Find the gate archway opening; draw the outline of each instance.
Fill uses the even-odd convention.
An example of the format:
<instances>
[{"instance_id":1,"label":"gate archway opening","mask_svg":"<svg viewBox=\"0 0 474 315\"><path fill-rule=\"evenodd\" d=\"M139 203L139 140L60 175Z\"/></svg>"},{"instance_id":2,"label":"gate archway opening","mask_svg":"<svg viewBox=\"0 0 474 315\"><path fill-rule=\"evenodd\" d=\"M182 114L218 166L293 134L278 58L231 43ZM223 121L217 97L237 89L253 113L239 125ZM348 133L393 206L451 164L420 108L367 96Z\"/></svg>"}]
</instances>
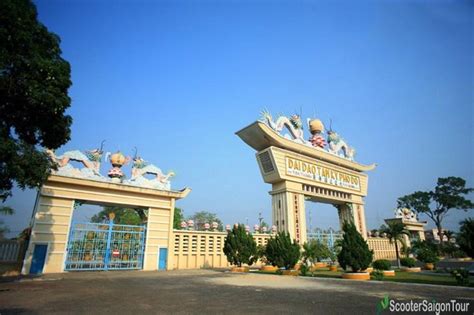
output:
<instances>
[{"instance_id":1,"label":"gate archway opening","mask_svg":"<svg viewBox=\"0 0 474 315\"><path fill-rule=\"evenodd\" d=\"M146 235L146 228L148 209L112 204L104 204L75 200L67 246L64 270L69 271L98 270L138 270L143 269L144 254Z\"/></svg>"}]
</instances>

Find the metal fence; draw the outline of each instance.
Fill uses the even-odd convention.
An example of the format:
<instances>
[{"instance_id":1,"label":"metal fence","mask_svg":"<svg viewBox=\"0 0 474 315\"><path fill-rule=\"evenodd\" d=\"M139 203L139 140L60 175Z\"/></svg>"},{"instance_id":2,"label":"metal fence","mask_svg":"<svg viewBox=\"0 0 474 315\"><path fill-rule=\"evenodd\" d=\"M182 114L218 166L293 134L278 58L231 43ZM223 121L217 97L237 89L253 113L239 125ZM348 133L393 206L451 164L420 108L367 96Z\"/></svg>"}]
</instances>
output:
<instances>
[{"instance_id":1,"label":"metal fence","mask_svg":"<svg viewBox=\"0 0 474 315\"><path fill-rule=\"evenodd\" d=\"M68 243L66 264L65 269L69 271L78 270L99 270L134 269L142 269L143 265L145 238L145 226L121 225L110 223L108 224L86 223L73 223Z\"/></svg>"},{"instance_id":2,"label":"metal fence","mask_svg":"<svg viewBox=\"0 0 474 315\"><path fill-rule=\"evenodd\" d=\"M336 231L332 229L327 230L315 229L314 232L308 232L307 235L308 241L313 239L318 240L325 244L331 249L334 247L336 240L340 239L342 238L342 234L340 231Z\"/></svg>"},{"instance_id":3,"label":"metal fence","mask_svg":"<svg viewBox=\"0 0 474 315\"><path fill-rule=\"evenodd\" d=\"M23 241L11 240L1 240L0 243L0 263L15 263L21 260L21 256L24 244L24 242Z\"/></svg>"}]
</instances>

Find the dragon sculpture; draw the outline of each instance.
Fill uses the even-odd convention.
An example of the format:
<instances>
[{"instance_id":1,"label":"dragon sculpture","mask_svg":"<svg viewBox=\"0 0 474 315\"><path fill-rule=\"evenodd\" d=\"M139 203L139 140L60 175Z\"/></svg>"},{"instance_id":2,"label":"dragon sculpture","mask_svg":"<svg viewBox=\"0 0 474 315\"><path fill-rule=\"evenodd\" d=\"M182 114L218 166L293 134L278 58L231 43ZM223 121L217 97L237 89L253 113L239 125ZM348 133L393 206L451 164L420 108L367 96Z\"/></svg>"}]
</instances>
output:
<instances>
[{"instance_id":1,"label":"dragon sculpture","mask_svg":"<svg viewBox=\"0 0 474 315\"><path fill-rule=\"evenodd\" d=\"M416 213L411 210L407 208L399 208L394 211L395 213L395 217L397 218L401 218L408 221L414 222L418 222L418 221Z\"/></svg>"},{"instance_id":2,"label":"dragon sculpture","mask_svg":"<svg viewBox=\"0 0 474 315\"><path fill-rule=\"evenodd\" d=\"M354 160L355 153L355 149L351 147L346 143L344 139L339 136L339 134L332 130L332 121L330 124L330 129L328 132L328 136L329 152L333 153L334 154L339 155L339 153L342 149L343 155L344 157L350 160Z\"/></svg>"},{"instance_id":3,"label":"dragon sculpture","mask_svg":"<svg viewBox=\"0 0 474 315\"><path fill-rule=\"evenodd\" d=\"M285 116L279 116L275 122L271 115L268 111L264 110L262 113L262 121L274 130L279 133L286 127L294 141L302 144L306 144L308 142L304 139L303 124L301 118L298 114L293 115L289 118Z\"/></svg>"},{"instance_id":4,"label":"dragon sculpture","mask_svg":"<svg viewBox=\"0 0 474 315\"><path fill-rule=\"evenodd\" d=\"M275 122L270 114L266 109L262 113L261 121L278 133L283 136L298 143L313 147L317 149L325 149L329 152L338 156L340 156L342 150L342 156L347 159L353 161L356 152L354 148L349 146L339 134L332 130L332 125L327 133L327 143L323 136L324 126L319 119L308 119L307 123L312 136L310 137L308 141L304 139L304 134L302 121L300 116L296 114L289 117L279 115ZM282 135L281 132L286 127L289 132L289 134Z\"/></svg>"},{"instance_id":5,"label":"dragon sculpture","mask_svg":"<svg viewBox=\"0 0 474 315\"><path fill-rule=\"evenodd\" d=\"M100 173L100 169L101 161L103 153L103 146L105 141L102 141L100 148L93 149L88 151L82 152L78 150L67 151L63 155L57 156L55 155L54 151L48 149L46 152L50 157L58 166L58 170L53 172L54 173L60 175L69 176L90 178L99 177L103 177ZM73 161L82 163L84 166L84 168L80 169L74 167L68 162Z\"/></svg>"},{"instance_id":6,"label":"dragon sculpture","mask_svg":"<svg viewBox=\"0 0 474 315\"><path fill-rule=\"evenodd\" d=\"M112 155L109 151L106 155L106 161L110 156L110 161L113 167L108 173L108 178L100 174L100 169L103 152L103 145L105 141L102 141L100 148L88 151L82 152L78 150L68 151L63 154L58 156L51 150L46 150L52 161L58 166L58 170L53 170L53 174L64 176L91 179L107 182L121 183L140 187L144 187L165 190L171 190L170 178L176 175L172 170L168 174L164 174L161 169L139 157L136 148L134 157L125 157L120 151ZM127 180L120 167L130 163L128 162L133 161L131 172L131 178ZM71 165L70 161L75 161L83 164L84 167L80 169ZM150 180L144 176L148 174L153 176Z\"/></svg>"},{"instance_id":7,"label":"dragon sculpture","mask_svg":"<svg viewBox=\"0 0 474 315\"><path fill-rule=\"evenodd\" d=\"M170 190L170 178L176 175L174 172L170 171L165 175L162 170L154 165L149 163L137 155L137 152L135 148L135 156L134 154L131 176L129 183L134 184L138 184L141 186L151 187L152 188L165 189ZM154 175L154 178L148 179L143 176L147 174Z\"/></svg>"},{"instance_id":8,"label":"dragon sculpture","mask_svg":"<svg viewBox=\"0 0 474 315\"><path fill-rule=\"evenodd\" d=\"M333 153L334 154L339 155L339 152L342 150L344 157L350 160L354 160L355 153L355 149L347 145L347 144L344 139L341 138L336 132L332 131L328 131L328 136L329 152Z\"/></svg>"}]
</instances>

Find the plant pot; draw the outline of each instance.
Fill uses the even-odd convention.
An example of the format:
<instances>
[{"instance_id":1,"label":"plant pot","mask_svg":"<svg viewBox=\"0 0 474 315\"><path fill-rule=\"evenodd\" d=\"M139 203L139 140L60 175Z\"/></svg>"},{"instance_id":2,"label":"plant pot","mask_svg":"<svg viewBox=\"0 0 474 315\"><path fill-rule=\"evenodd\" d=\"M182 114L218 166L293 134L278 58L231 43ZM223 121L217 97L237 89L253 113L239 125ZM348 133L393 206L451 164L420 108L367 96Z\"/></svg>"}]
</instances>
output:
<instances>
[{"instance_id":1,"label":"plant pot","mask_svg":"<svg viewBox=\"0 0 474 315\"><path fill-rule=\"evenodd\" d=\"M362 270L362 272L366 272L370 274L371 273L373 272L373 267L369 267L364 270Z\"/></svg>"},{"instance_id":2,"label":"plant pot","mask_svg":"<svg viewBox=\"0 0 474 315\"><path fill-rule=\"evenodd\" d=\"M394 277L395 275L395 271L393 270L384 270L383 273L384 276L387 277Z\"/></svg>"},{"instance_id":3,"label":"plant pot","mask_svg":"<svg viewBox=\"0 0 474 315\"><path fill-rule=\"evenodd\" d=\"M327 263L323 262L316 262L316 264L315 262L313 266L315 269L320 268L325 268L329 265Z\"/></svg>"},{"instance_id":4,"label":"plant pot","mask_svg":"<svg viewBox=\"0 0 474 315\"><path fill-rule=\"evenodd\" d=\"M299 271L297 270L283 270L282 273L282 275L291 276L297 276L299 275Z\"/></svg>"},{"instance_id":5,"label":"plant pot","mask_svg":"<svg viewBox=\"0 0 474 315\"><path fill-rule=\"evenodd\" d=\"M435 267L433 263L425 263L425 269L428 270L434 270Z\"/></svg>"},{"instance_id":6,"label":"plant pot","mask_svg":"<svg viewBox=\"0 0 474 315\"><path fill-rule=\"evenodd\" d=\"M356 280L370 280L370 273L366 272L360 272L356 273L343 273L342 276L343 279Z\"/></svg>"},{"instance_id":7,"label":"plant pot","mask_svg":"<svg viewBox=\"0 0 474 315\"><path fill-rule=\"evenodd\" d=\"M262 266L260 270L262 271L271 272L276 272L278 269L278 267L269 265L264 265L266 266Z\"/></svg>"},{"instance_id":8,"label":"plant pot","mask_svg":"<svg viewBox=\"0 0 474 315\"><path fill-rule=\"evenodd\" d=\"M249 267L232 267L231 270L231 272L240 273L245 273L249 272Z\"/></svg>"},{"instance_id":9,"label":"plant pot","mask_svg":"<svg viewBox=\"0 0 474 315\"><path fill-rule=\"evenodd\" d=\"M334 272L338 271L338 266L336 265L330 265L329 268L330 271Z\"/></svg>"},{"instance_id":10,"label":"plant pot","mask_svg":"<svg viewBox=\"0 0 474 315\"><path fill-rule=\"evenodd\" d=\"M401 270L407 272L421 272L421 268L419 267L402 267Z\"/></svg>"}]
</instances>

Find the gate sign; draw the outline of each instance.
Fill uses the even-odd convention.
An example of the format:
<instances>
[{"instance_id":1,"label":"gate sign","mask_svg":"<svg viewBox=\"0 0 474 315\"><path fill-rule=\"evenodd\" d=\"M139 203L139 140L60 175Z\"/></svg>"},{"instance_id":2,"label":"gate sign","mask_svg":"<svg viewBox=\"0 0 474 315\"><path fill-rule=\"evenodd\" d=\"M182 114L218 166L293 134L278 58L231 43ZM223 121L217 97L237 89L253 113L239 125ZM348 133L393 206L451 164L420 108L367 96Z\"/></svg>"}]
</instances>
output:
<instances>
[{"instance_id":1,"label":"gate sign","mask_svg":"<svg viewBox=\"0 0 474 315\"><path fill-rule=\"evenodd\" d=\"M294 158L286 157L286 166L287 174L290 175L307 179L331 185L345 188L360 191L360 181L359 177L324 166L302 161Z\"/></svg>"},{"instance_id":2,"label":"gate sign","mask_svg":"<svg viewBox=\"0 0 474 315\"><path fill-rule=\"evenodd\" d=\"M119 250L113 250L112 255L114 258L121 256L120 255L120 254Z\"/></svg>"}]
</instances>

